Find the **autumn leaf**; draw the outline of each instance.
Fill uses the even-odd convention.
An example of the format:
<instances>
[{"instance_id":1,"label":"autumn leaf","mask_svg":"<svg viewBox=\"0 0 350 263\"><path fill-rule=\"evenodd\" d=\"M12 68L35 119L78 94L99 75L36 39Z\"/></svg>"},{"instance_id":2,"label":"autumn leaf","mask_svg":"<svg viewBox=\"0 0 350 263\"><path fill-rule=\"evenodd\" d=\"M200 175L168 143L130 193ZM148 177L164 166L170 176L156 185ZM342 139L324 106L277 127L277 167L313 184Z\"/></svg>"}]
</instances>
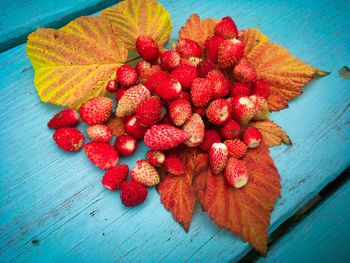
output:
<instances>
[{"instance_id":1,"label":"autumn leaf","mask_svg":"<svg viewBox=\"0 0 350 263\"><path fill-rule=\"evenodd\" d=\"M261 32L257 29L250 28L244 31L241 39L245 46L245 55L249 61L255 68L259 79L265 79L269 81L271 85L270 90L271 94L268 99L270 111L271 110L277 111L288 107L288 101L300 95L304 86L310 82L315 76L323 76L328 74L327 72L321 71L307 64L293 56L291 54L288 50L279 45L273 43Z\"/></svg>"},{"instance_id":2,"label":"autumn leaf","mask_svg":"<svg viewBox=\"0 0 350 263\"><path fill-rule=\"evenodd\" d=\"M124 127L123 118L117 117L114 112L110 117L106 123L106 126L111 129L114 136L119 136L124 134L125 132Z\"/></svg>"},{"instance_id":3,"label":"autumn leaf","mask_svg":"<svg viewBox=\"0 0 350 263\"><path fill-rule=\"evenodd\" d=\"M246 163L249 176L249 181L243 188L235 189L226 183L225 177L221 174L214 176L209 169L201 173L195 181L195 190L199 201L203 209L208 212L212 220L220 227L226 228L233 233L243 238L243 240L247 241L258 251L262 253L266 253L267 247L267 238L270 221L270 213L273 209L275 201L280 195L280 177L272 159L269 155L268 147L262 144L257 148L248 151L247 155L243 159Z\"/></svg>"},{"instance_id":4,"label":"autumn leaf","mask_svg":"<svg viewBox=\"0 0 350 263\"><path fill-rule=\"evenodd\" d=\"M72 108L77 108L81 104L90 98L105 94L106 83L115 76L115 71L127 59L127 51L118 41L114 29L107 19L99 17L80 17L58 30L52 29L39 29L29 35L27 43L27 54L33 66L35 74L34 83L39 96L42 101Z\"/></svg>"},{"instance_id":5,"label":"autumn leaf","mask_svg":"<svg viewBox=\"0 0 350 263\"><path fill-rule=\"evenodd\" d=\"M209 19L201 20L199 16L196 14L192 14L186 22L186 24L180 29L179 34L179 39L185 38L193 40L197 42L203 47L204 45L205 40L210 36L214 35L214 30L217 22L218 21L210 18Z\"/></svg>"},{"instance_id":6,"label":"autumn leaf","mask_svg":"<svg viewBox=\"0 0 350 263\"><path fill-rule=\"evenodd\" d=\"M141 0L125 0L110 8L106 9L101 12L101 16L109 19L116 29L116 31L124 46L129 49L135 48L135 43L137 38L142 35L147 35L155 39L159 46L162 47L169 39L172 27L172 23L168 12L161 4L154 0L149 0L145 1Z\"/></svg>"},{"instance_id":7,"label":"autumn leaf","mask_svg":"<svg viewBox=\"0 0 350 263\"><path fill-rule=\"evenodd\" d=\"M291 142L288 136L279 125L270 120L264 120L262 121L258 121L250 123L250 125L255 127L259 129L263 136L263 140L264 142L268 147L280 145L282 142L286 144L291 144Z\"/></svg>"}]
</instances>

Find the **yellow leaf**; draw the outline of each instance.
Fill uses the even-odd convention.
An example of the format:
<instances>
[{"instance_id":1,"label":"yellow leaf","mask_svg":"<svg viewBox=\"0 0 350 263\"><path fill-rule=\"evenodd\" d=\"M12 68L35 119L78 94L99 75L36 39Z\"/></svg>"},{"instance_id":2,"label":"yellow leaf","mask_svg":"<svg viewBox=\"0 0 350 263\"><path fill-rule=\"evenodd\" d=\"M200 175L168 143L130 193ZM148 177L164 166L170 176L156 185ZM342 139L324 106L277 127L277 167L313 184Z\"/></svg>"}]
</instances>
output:
<instances>
[{"instance_id":1,"label":"yellow leaf","mask_svg":"<svg viewBox=\"0 0 350 263\"><path fill-rule=\"evenodd\" d=\"M101 16L109 19L116 29L118 35L126 48L130 49L135 47L135 42L138 37L142 35L147 35L155 39L159 46L162 47L169 39L172 27L172 23L168 12L161 4L154 0L125 0L110 8L106 9L101 12Z\"/></svg>"},{"instance_id":2,"label":"yellow leaf","mask_svg":"<svg viewBox=\"0 0 350 263\"><path fill-rule=\"evenodd\" d=\"M81 104L90 98L104 94L107 81L115 76L115 70L127 59L127 50L119 43L113 28L107 19L99 17L80 17L59 30L49 29L39 29L29 35L27 43L27 54L33 66L35 74L34 83L40 98L44 102L50 102L54 104L76 108Z\"/></svg>"},{"instance_id":3,"label":"yellow leaf","mask_svg":"<svg viewBox=\"0 0 350 263\"><path fill-rule=\"evenodd\" d=\"M279 145L283 142L290 145L292 143L291 142L288 136L279 125L270 120L263 120L265 121L260 121L252 122L250 125L259 129L261 132L263 136L263 140L266 145L270 147Z\"/></svg>"},{"instance_id":4,"label":"yellow leaf","mask_svg":"<svg viewBox=\"0 0 350 263\"><path fill-rule=\"evenodd\" d=\"M321 71L307 64L293 56L291 54L288 50L279 45L273 43L262 33L257 29L253 29L252 28L244 31L241 38L245 46L245 55L249 61L255 68L257 72L258 79L264 79L269 81L271 86L270 90L271 94L268 99L270 110L280 110L288 107L288 101L301 94L304 86L316 76L323 76L328 74L327 72Z\"/></svg>"}]
</instances>

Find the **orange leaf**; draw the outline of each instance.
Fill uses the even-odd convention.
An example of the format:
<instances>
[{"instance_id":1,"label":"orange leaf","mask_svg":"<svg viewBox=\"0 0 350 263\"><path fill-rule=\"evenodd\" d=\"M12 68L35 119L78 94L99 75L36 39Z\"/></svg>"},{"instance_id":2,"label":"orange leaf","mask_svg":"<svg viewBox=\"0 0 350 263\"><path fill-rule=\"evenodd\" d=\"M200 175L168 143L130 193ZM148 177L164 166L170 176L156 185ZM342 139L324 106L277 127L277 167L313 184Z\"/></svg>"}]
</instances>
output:
<instances>
[{"instance_id":1,"label":"orange leaf","mask_svg":"<svg viewBox=\"0 0 350 263\"><path fill-rule=\"evenodd\" d=\"M212 36L214 34L214 30L217 22L218 21L210 18L201 21L199 16L196 14L192 14L186 22L186 24L180 29L179 34L179 38L185 38L193 40L197 42L203 47L204 43L208 36Z\"/></svg>"},{"instance_id":2,"label":"orange leaf","mask_svg":"<svg viewBox=\"0 0 350 263\"><path fill-rule=\"evenodd\" d=\"M226 183L224 176L222 174L214 176L209 169L201 173L195 181L195 190L202 208L209 213L210 217L220 227L226 228L233 233L241 237L248 242L258 251L262 253L266 253L267 247L267 238L270 219L270 213L278 196L280 196L280 177L269 154L268 146L262 145L257 148L249 151L243 160L245 161L249 175L249 180L246 186L240 189L235 189Z\"/></svg>"},{"instance_id":3,"label":"orange leaf","mask_svg":"<svg viewBox=\"0 0 350 263\"><path fill-rule=\"evenodd\" d=\"M269 81L271 85L271 94L268 99L270 110L280 110L288 107L288 101L294 98L302 93L302 88L316 76L323 76L328 74L327 72L321 71L307 64L293 56L291 54L288 50L279 45L273 43L261 32L257 29L253 29L251 28L244 31L241 38L245 46L245 55L249 61L255 68L259 79L265 79Z\"/></svg>"},{"instance_id":4,"label":"orange leaf","mask_svg":"<svg viewBox=\"0 0 350 263\"><path fill-rule=\"evenodd\" d=\"M124 134L125 133L124 129L123 118L118 117L113 113L107 122L106 125L107 126L112 130L114 136L119 136Z\"/></svg>"},{"instance_id":5,"label":"orange leaf","mask_svg":"<svg viewBox=\"0 0 350 263\"><path fill-rule=\"evenodd\" d=\"M279 125L270 120L263 120L265 121L260 121L252 122L250 125L255 127L259 129L263 135L263 139L265 144L270 147L279 145L283 142L290 145L292 143L291 142L288 136Z\"/></svg>"}]
</instances>

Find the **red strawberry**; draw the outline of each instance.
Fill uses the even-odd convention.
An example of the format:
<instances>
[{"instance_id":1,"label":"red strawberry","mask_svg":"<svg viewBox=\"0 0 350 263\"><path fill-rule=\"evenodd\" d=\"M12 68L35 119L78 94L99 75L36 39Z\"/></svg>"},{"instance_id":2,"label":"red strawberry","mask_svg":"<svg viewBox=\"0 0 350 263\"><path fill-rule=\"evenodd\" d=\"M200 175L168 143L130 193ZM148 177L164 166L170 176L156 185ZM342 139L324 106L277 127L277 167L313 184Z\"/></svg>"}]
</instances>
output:
<instances>
[{"instance_id":1,"label":"red strawberry","mask_svg":"<svg viewBox=\"0 0 350 263\"><path fill-rule=\"evenodd\" d=\"M219 133L215 130L205 130L205 132L204 136L203 141L199 146L200 149L204 151L208 152L213 144L221 142L221 137Z\"/></svg>"},{"instance_id":2,"label":"red strawberry","mask_svg":"<svg viewBox=\"0 0 350 263\"><path fill-rule=\"evenodd\" d=\"M189 65L181 65L179 66L171 72L171 77L179 81L183 89L189 89L191 86L194 79L197 78L197 74L196 67Z\"/></svg>"},{"instance_id":3,"label":"red strawberry","mask_svg":"<svg viewBox=\"0 0 350 263\"><path fill-rule=\"evenodd\" d=\"M120 155L125 156L131 155L135 152L137 147L137 143L136 139L129 135L121 135L116 138L114 145L115 149L117 150Z\"/></svg>"},{"instance_id":4,"label":"red strawberry","mask_svg":"<svg viewBox=\"0 0 350 263\"><path fill-rule=\"evenodd\" d=\"M149 68L145 67L141 69L140 70L139 77L138 79L141 84L145 85L145 84L149 78L151 76L157 72L162 71L160 65L154 65Z\"/></svg>"},{"instance_id":5,"label":"red strawberry","mask_svg":"<svg viewBox=\"0 0 350 263\"><path fill-rule=\"evenodd\" d=\"M116 91L118 87L117 81L115 80L109 80L106 87L106 91L110 93L112 93L116 92Z\"/></svg>"},{"instance_id":6,"label":"red strawberry","mask_svg":"<svg viewBox=\"0 0 350 263\"><path fill-rule=\"evenodd\" d=\"M178 99L182 99L186 100L190 102L191 101L191 97L190 93L183 90L182 90L179 95L178 98Z\"/></svg>"},{"instance_id":7,"label":"red strawberry","mask_svg":"<svg viewBox=\"0 0 350 263\"><path fill-rule=\"evenodd\" d=\"M126 92L125 90L125 92L119 101L117 106L116 113L117 117L126 117L130 116L134 114L138 106L145 100L150 97L150 92L146 87L141 84L129 88Z\"/></svg>"},{"instance_id":8,"label":"red strawberry","mask_svg":"<svg viewBox=\"0 0 350 263\"><path fill-rule=\"evenodd\" d=\"M207 75L207 79L209 79L213 84L213 99L216 99L224 97L228 94L228 91L230 83L227 77L225 77L225 75L218 70L211 70Z\"/></svg>"},{"instance_id":9,"label":"red strawberry","mask_svg":"<svg viewBox=\"0 0 350 263\"><path fill-rule=\"evenodd\" d=\"M216 67L216 65L211 61L203 61L199 62L196 69L197 69L197 73L200 78L205 78L209 72L215 69Z\"/></svg>"},{"instance_id":10,"label":"red strawberry","mask_svg":"<svg viewBox=\"0 0 350 263\"><path fill-rule=\"evenodd\" d=\"M135 206L140 204L144 202L147 197L148 193L146 188L141 184L137 182L133 181L126 181L120 184L120 195L122 203L126 206Z\"/></svg>"},{"instance_id":11,"label":"red strawberry","mask_svg":"<svg viewBox=\"0 0 350 263\"><path fill-rule=\"evenodd\" d=\"M218 52L219 47L221 43L225 40L222 36L211 36L213 37L208 37L204 44L206 53L207 60L211 61L215 63L217 62Z\"/></svg>"},{"instance_id":12,"label":"red strawberry","mask_svg":"<svg viewBox=\"0 0 350 263\"><path fill-rule=\"evenodd\" d=\"M204 107L209 102L212 97L213 91L212 84L210 80L202 78L195 78L191 86L191 99L194 106L199 107Z\"/></svg>"},{"instance_id":13,"label":"red strawberry","mask_svg":"<svg viewBox=\"0 0 350 263\"><path fill-rule=\"evenodd\" d=\"M211 147L209 153L209 162L212 170L214 174L218 174L224 170L227 164L228 157L228 153L227 146L223 143L213 143Z\"/></svg>"},{"instance_id":14,"label":"red strawberry","mask_svg":"<svg viewBox=\"0 0 350 263\"><path fill-rule=\"evenodd\" d=\"M117 73L117 80L119 84L125 87L128 87L133 85L136 83L137 79L138 76L136 71L132 66L125 64L118 68Z\"/></svg>"},{"instance_id":15,"label":"red strawberry","mask_svg":"<svg viewBox=\"0 0 350 263\"><path fill-rule=\"evenodd\" d=\"M221 125L225 123L225 122L229 120L232 113L232 107L230 102L229 102L225 99L216 99L210 103L206 111L206 115L209 121L214 124L217 125Z\"/></svg>"},{"instance_id":16,"label":"red strawberry","mask_svg":"<svg viewBox=\"0 0 350 263\"><path fill-rule=\"evenodd\" d=\"M67 127L62 127L64 128L59 128L54 132L53 137L57 145L57 146L66 151L71 152L75 152L80 150L83 144L84 140L84 136L78 129Z\"/></svg>"},{"instance_id":17,"label":"red strawberry","mask_svg":"<svg viewBox=\"0 0 350 263\"><path fill-rule=\"evenodd\" d=\"M126 91L128 89L126 88L121 87L117 89L116 94L116 102L120 102L119 101Z\"/></svg>"},{"instance_id":18,"label":"red strawberry","mask_svg":"<svg viewBox=\"0 0 350 263\"><path fill-rule=\"evenodd\" d=\"M233 139L239 137L241 129L239 123L234 120L230 120L224 124L220 129L220 134L226 139Z\"/></svg>"},{"instance_id":19,"label":"red strawberry","mask_svg":"<svg viewBox=\"0 0 350 263\"><path fill-rule=\"evenodd\" d=\"M255 148L259 146L263 138L261 133L257 128L253 127L248 127L244 133L243 136L243 140L245 144L246 144L248 148Z\"/></svg>"},{"instance_id":20,"label":"red strawberry","mask_svg":"<svg viewBox=\"0 0 350 263\"><path fill-rule=\"evenodd\" d=\"M170 78L166 78L162 80L161 80L158 86L155 88L154 93L166 100L172 100L178 97L181 91L182 90L181 85L176 79Z\"/></svg>"},{"instance_id":21,"label":"red strawberry","mask_svg":"<svg viewBox=\"0 0 350 263\"><path fill-rule=\"evenodd\" d=\"M266 80L256 80L256 81L252 83L252 95L260 96L265 98L266 99L269 97L270 93L270 85L268 81Z\"/></svg>"},{"instance_id":22,"label":"red strawberry","mask_svg":"<svg viewBox=\"0 0 350 263\"><path fill-rule=\"evenodd\" d=\"M235 39L226 40L221 43L219 47L218 54L218 63L220 68L227 68L235 65L236 62L243 56L244 52L244 48L243 44L240 40L233 38Z\"/></svg>"},{"instance_id":23,"label":"red strawberry","mask_svg":"<svg viewBox=\"0 0 350 263\"><path fill-rule=\"evenodd\" d=\"M152 67L150 63L144 60L139 61L136 65L135 68L135 69L138 75L139 75L146 69L150 69Z\"/></svg>"},{"instance_id":24,"label":"red strawberry","mask_svg":"<svg viewBox=\"0 0 350 263\"><path fill-rule=\"evenodd\" d=\"M265 120L268 118L269 114L269 112L268 103L264 97L260 97L255 95L253 95L249 97L255 105L256 111L254 118L256 120Z\"/></svg>"},{"instance_id":25,"label":"red strawberry","mask_svg":"<svg viewBox=\"0 0 350 263\"><path fill-rule=\"evenodd\" d=\"M160 177L157 171L148 161L144 160L138 160L135 165L135 167L131 170L130 175L132 179L133 180L140 183L146 187L150 187L159 184L160 180Z\"/></svg>"},{"instance_id":26,"label":"red strawberry","mask_svg":"<svg viewBox=\"0 0 350 263\"><path fill-rule=\"evenodd\" d=\"M202 49L198 43L197 42L190 39L182 38L184 39L180 39L179 42L176 47L176 51L180 54L181 57L187 59L191 57L196 57L200 58L202 55Z\"/></svg>"},{"instance_id":27,"label":"red strawberry","mask_svg":"<svg viewBox=\"0 0 350 263\"><path fill-rule=\"evenodd\" d=\"M248 175L246 166L244 162L233 157L231 157L228 161L227 166L225 170L224 176L225 176L227 182L232 186L236 188L240 188L244 186L248 181Z\"/></svg>"},{"instance_id":28,"label":"red strawberry","mask_svg":"<svg viewBox=\"0 0 350 263\"><path fill-rule=\"evenodd\" d=\"M247 152L247 145L242 141L238 139L233 139L235 140L227 140L224 142L228 149L228 154L229 158L232 157L239 159L245 156Z\"/></svg>"},{"instance_id":29,"label":"red strawberry","mask_svg":"<svg viewBox=\"0 0 350 263\"><path fill-rule=\"evenodd\" d=\"M148 36L139 36L136 41L136 49L137 51L143 59L149 62L151 62L157 60L159 56L159 48L157 42L152 38Z\"/></svg>"},{"instance_id":30,"label":"red strawberry","mask_svg":"<svg viewBox=\"0 0 350 263\"><path fill-rule=\"evenodd\" d=\"M157 123L161 118L162 108L160 99L157 97L152 97L145 100L140 104L136 110L136 117L140 124L146 126L150 126Z\"/></svg>"},{"instance_id":31,"label":"red strawberry","mask_svg":"<svg viewBox=\"0 0 350 263\"><path fill-rule=\"evenodd\" d=\"M183 127L183 130L189 134L190 138L184 142L186 146L191 147L195 147L199 146L202 142L204 137L205 127L202 119L199 114L195 113L194 113L186 123Z\"/></svg>"},{"instance_id":32,"label":"red strawberry","mask_svg":"<svg viewBox=\"0 0 350 263\"><path fill-rule=\"evenodd\" d=\"M232 102L233 108L233 118L239 122L239 123L244 125L249 123L253 118L255 115L256 111L254 103L253 103L249 97L241 96L243 97L235 97Z\"/></svg>"},{"instance_id":33,"label":"red strawberry","mask_svg":"<svg viewBox=\"0 0 350 263\"><path fill-rule=\"evenodd\" d=\"M145 132L146 132L147 128L141 125L138 121L136 117L137 116L131 116L124 124L124 129L127 134L137 139L137 140L141 140L144 136Z\"/></svg>"},{"instance_id":34,"label":"red strawberry","mask_svg":"<svg viewBox=\"0 0 350 263\"><path fill-rule=\"evenodd\" d=\"M221 36L225 38L226 39L237 38L238 34L238 30L236 25L232 19L231 17L223 17L220 22L216 25L214 34L218 36Z\"/></svg>"},{"instance_id":35,"label":"red strawberry","mask_svg":"<svg viewBox=\"0 0 350 263\"><path fill-rule=\"evenodd\" d=\"M59 112L55 114L53 118L47 124L49 128L54 129L65 127L72 127L77 125L79 120L79 114L76 110L70 109L64 109Z\"/></svg>"},{"instance_id":36,"label":"red strawberry","mask_svg":"<svg viewBox=\"0 0 350 263\"><path fill-rule=\"evenodd\" d=\"M185 142L190 136L187 132L184 131L168 124L160 124L158 125L154 125L146 131L144 138L144 143L150 148L154 150L167 150L175 147L181 143Z\"/></svg>"},{"instance_id":37,"label":"red strawberry","mask_svg":"<svg viewBox=\"0 0 350 263\"><path fill-rule=\"evenodd\" d=\"M79 109L80 116L83 122L84 122L89 125L100 124L102 124L106 122L110 116L112 111L113 106L113 102L110 98L100 96L100 97L93 98L82 104Z\"/></svg>"},{"instance_id":38,"label":"red strawberry","mask_svg":"<svg viewBox=\"0 0 350 263\"><path fill-rule=\"evenodd\" d=\"M165 167L170 174L177 176L183 175L185 172L185 168L183 163L178 157L174 155L169 155L171 156L167 156L165 160Z\"/></svg>"},{"instance_id":39,"label":"red strawberry","mask_svg":"<svg viewBox=\"0 0 350 263\"><path fill-rule=\"evenodd\" d=\"M109 143L113 135L112 130L105 125L97 124L95 125L89 126L87 129L87 134L89 138L93 141Z\"/></svg>"},{"instance_id":40,"label":"red strawberry","mask_svg":"<svg viewBox=\"0 0 350 263\"><path fill-rule=\"evenodd\" d=\"M191 105L190 102L184 99L176 99L170 103L168 111L171 119L173 123L177 126L181 126L191 117L192 113Z\"/></svg>"},{"instance_id":41,"label":"red strawberry","mask_svg":"<svg viewBox=\"0 0 350 263\"><path fill-rule=\"evenodd\" d=\"M156 167L158 167L162 166L165 160L165 156L162 152L153 150L149 150L146 155L146 158L150 164Z\"/></svg>"},{"instance_id":42,"label":"red strawberry","mask_svg":"<svg viewBox=\"0 0 350 263\"><path fill-rule=\"evenodd\" d=\"M160 64L162 68L163 69L169 71L170 71L174 69L180 65L180 56L178 52L171 50L167 50L160 53Z\"/></svg>"},{"instance_id":43,"label":"red strawberry","mask_svg":"<svg viewBox=\"0 0 350 263\"><path fill-rule=\"evenodd\" d=\"M233 84L230 89L230 95L231 97L242 96L249 96L251 92L250 86L249 83L243 83L237 82Z\"/></svg>"},{"instance_id":44,"label":"red strawberry","mask_svg":"<svg viewBox=\"0 0 350 263\"><path fill-rule=\"evenodd\" d=\"M188 65L192 66L197 67L197 66L202 60L201 58L195 57L191 57L187 59L183 58L180 59L180 65Z\"/></svg>"},{"instance_id":45,"label":"red strawberry","mask_svg":"<svg viewBox=\"0 0 350 263\"><path fill-rule=\"evenodd\" d=\"M245 57L242 57L238 64L234 67L233 73L232 73L235 79L241 82L245 83L249 83L255 80L257 76L256 72L254 68L248 61Z\"/></svg>"},{"instance_id":46,"label":"red strawberry","mask_svg":"<svg viewBox=\"0 0 350 263\"><path fill-rule=\"evenodd\" d=\"M115 166L117 167L113 167L107 171L104 175L102 179L102 183L104 187L112 191L114 191L119 188L120 184L125 180L127 176L129 171L129 167L127 165L123 164L119 165Z\"/></svg>"},{"instance_id":47,"label":"red strawberry","mask_svg":"<svg viewBox=\"0 0 350 263\"><path fill-rule=\"evenodd\" d=\"M106 143L98 142L90 142L86 144L85 143L84 149L87 156L93 164L97 166L98 168L107 170L117 165L119 161L119 156L117 152L114 147Z\"/></svg>"},{"instance_id":48,"label":"red strawberry","mask_svg":"<svg viewBox=\"0 0 350 263\"><path fill-rule=\"evenodd\" d=\"M159 71L151 75L145 83L145 85L152 93L158 85L159 85L160 81L169 77L169 73L165 71Z\"/></svg>"}]
</instances>

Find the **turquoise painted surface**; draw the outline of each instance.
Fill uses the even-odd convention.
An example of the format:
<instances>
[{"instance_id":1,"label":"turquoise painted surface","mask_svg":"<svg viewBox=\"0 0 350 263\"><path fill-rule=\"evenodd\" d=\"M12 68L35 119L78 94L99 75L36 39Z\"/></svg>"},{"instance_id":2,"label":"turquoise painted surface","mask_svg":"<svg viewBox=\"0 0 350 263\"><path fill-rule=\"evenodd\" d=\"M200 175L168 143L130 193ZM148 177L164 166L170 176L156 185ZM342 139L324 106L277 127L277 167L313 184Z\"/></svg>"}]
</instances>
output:
<instances>
[{"instance_id":1,"label":"turquoise painted surface","mask_svg":"<svg viewBox=\"0 0 350 263\"><path fill-rule=\"evenodd\" d=\"M0 107L0 261L46 262L51 261L139 261L150 262L199 261L222 262L239 259L250 249L249 245L224 230L217 228L206 214L197 209L189 233L185 233L160 203L158 194L152 189L146 202L140 206L132 209L123 207L117 194L106 191L99 183L103 172L91 165L82 152L74 154L63 153L53 144L51 130L47 129L46 123L59 108L39 101L32 83L33 73L30 63L25 54L25 45L20 45L0 54L0 96L2 100ZM177 39L177 32L192 12L196 12L203 17L220 17L230 14L241 28L258 27L274 41L288 48L294 55L323 70L332 71L331 75L315 81L306 88L304 95L293 101L288 109L271 115L272 119L282 126L292 139L294 147L282 146L271 149L271 154L282 177L282 197L278 202L272 215L271 231L288 218L350 164L350 139L349 116L350 82L338 76L338 69L350 62L350 22L347 18L350 8L345 2L315 1L304 3L297 1L292 4L254 1L192 1L161 1L171 14L174 27L171 39ZM122 161L132 166L136 160L144 157L145 148L142 144L135 155Z\"/></svg>"}]
</instances>

